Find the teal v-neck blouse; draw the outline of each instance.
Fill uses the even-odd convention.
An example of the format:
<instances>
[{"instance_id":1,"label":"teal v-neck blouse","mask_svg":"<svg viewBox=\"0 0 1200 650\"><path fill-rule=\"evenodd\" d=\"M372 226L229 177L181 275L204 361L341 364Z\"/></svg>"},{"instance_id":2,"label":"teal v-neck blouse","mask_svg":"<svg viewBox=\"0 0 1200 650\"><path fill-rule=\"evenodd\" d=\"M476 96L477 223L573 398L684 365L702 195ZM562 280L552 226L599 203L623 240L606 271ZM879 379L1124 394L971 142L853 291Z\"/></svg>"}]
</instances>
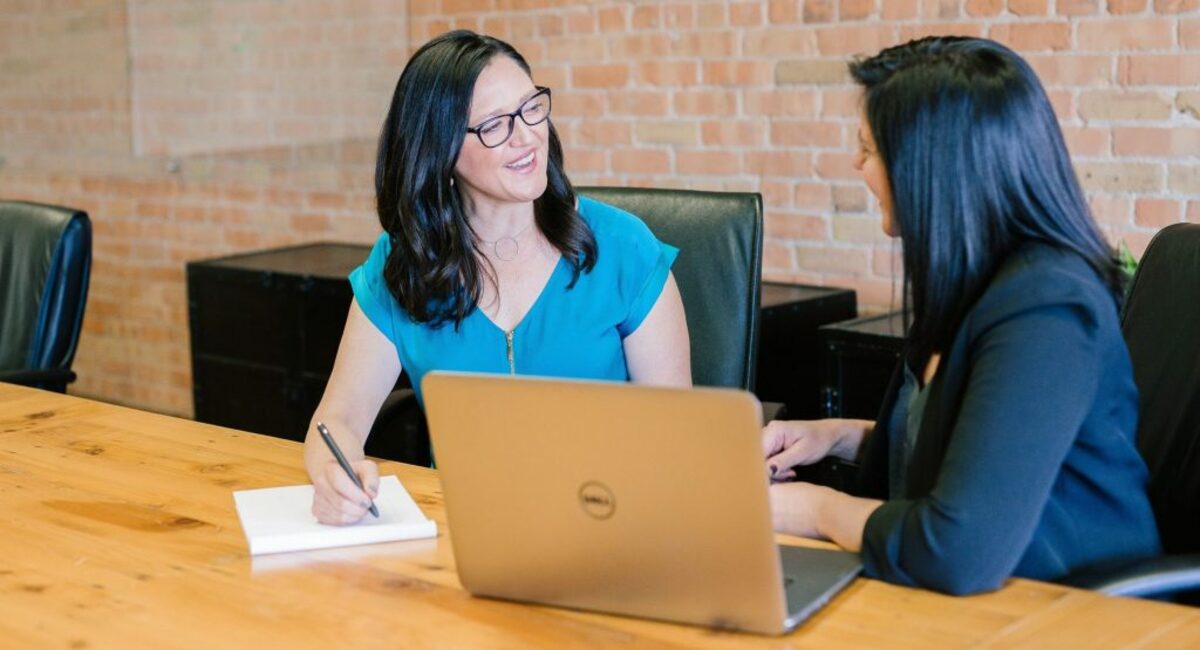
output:
<instances>
[{"instance_id":1,"label":"teal v-neck blouse","mask_svg":"<svg viewBox=\"0 0 1200 650\"><path fill-rule=\"evenodd\" d=\"M641 220L623 210L580 196L579 212L594 234L598 252L595 266L568 289L572 273L569 263L561 257L537 299L511 333L501 330L478 307L469 313L456 331L452 323L436 328L412 320L386 288L382 270L392 247L387 234L381 234L365 262L349 275L356 301L371 322L394 344L401 363L423 404L420 383L425 373L434 369L622 381L630 379L622 342L640 326L661 293L679 249L658 241Z\"/></svg>"}]
</instances>

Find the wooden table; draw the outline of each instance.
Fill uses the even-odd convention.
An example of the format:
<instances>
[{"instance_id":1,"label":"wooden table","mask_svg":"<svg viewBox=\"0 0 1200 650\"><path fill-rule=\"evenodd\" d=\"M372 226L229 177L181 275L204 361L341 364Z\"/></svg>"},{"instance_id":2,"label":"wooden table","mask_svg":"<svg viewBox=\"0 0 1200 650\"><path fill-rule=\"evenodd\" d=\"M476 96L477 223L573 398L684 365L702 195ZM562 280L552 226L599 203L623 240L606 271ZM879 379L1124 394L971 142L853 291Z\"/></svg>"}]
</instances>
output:
<instances>
[{"instance_id":1,"label":"wooden table","mask_svg":"<svg viewBox=\"0 0 1200 650\"><path fill-rule=\"evenodd\" d=\"M586 647L941 648L991 646L1070 648L1129 647L1200 647L1200 610L1158 603L1114 598L1026 580L1014 580L997 593L959 599L860 578L810 622L788 637L770 638L474 598L462 590L456 578L436 471L386 462L382 472L397 474L421 506L441 527L438 539L250 558L231 498L232 490L305 482L300 444L292 442L0 383L0 646L7 648L267 648Z\"/></svg>"}]
</instances>

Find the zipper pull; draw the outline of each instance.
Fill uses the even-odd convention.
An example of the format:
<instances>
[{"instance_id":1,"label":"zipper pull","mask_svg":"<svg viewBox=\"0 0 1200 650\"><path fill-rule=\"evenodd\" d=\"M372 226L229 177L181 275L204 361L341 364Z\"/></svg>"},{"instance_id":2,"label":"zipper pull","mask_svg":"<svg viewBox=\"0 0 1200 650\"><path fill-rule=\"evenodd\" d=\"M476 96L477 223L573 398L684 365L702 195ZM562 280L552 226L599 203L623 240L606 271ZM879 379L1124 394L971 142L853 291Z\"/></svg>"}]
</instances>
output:
<instances>
[{"instance_id":1,"label":"zipper pull","mask_svg":"<svg viewBox=\"0 0 1200 650\"><path fill-rule=\"evenodd\" d=\"M505 331L506 347L507 359L509 366L509 371L511 375L515 375L514 335L514 330Z\"/></svg>"}]
</instances>

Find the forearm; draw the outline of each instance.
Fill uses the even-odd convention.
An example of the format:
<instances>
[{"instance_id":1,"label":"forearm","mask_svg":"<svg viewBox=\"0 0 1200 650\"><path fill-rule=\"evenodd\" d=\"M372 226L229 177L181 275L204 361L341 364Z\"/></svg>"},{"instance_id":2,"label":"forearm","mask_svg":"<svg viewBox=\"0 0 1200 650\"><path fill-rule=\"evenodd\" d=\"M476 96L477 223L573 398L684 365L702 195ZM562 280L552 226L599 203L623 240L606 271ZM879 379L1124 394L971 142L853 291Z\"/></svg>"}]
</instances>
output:
<instances>
[{"instance_id":1,"label":"forearm","mask_svg":"<svg viewBox=\"0 0 1200 650\"><path fill-rule=\"evenodd\" d=\"M877 500L854 497L827 487L803 482L775 484L771 489L771 504L775 530L779 532L803 537L827 539L848 550L856 552L861 549L867 518L884 503Z\"/></svg>"},{"instance_id":2,"label":"forearm","mask_svg":"<svg viewBox=\"0 0 1200 650\"><path fill-rule=\"evenodd\" d=\"M857 552L861 549L866 522L870 515L884 503L879 500L856 497L834 490L826 488L816 500L817 521L816 526L819 536L830 540L847 550Z\"/></svg>"}]
</instances>

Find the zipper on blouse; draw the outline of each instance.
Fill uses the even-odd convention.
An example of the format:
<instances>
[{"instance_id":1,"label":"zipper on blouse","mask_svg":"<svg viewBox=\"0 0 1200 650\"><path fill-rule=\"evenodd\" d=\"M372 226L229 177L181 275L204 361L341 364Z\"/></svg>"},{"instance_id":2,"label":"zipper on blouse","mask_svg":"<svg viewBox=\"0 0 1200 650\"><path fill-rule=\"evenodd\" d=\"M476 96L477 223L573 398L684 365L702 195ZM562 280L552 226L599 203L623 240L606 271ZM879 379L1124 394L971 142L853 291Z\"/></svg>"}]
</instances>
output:
<instances>
[{"instance_id":1,"label":"zipper on blouse","mask_svg":"<svg viewBox=\"0 0 1200 650\"><path fill-rule=\"evenodd\" d=\"M514 337L514 330L505 331L506 347L507 359L509 366L509 371L511 375L515 375Z\"/></svg>"}]
</instances>

